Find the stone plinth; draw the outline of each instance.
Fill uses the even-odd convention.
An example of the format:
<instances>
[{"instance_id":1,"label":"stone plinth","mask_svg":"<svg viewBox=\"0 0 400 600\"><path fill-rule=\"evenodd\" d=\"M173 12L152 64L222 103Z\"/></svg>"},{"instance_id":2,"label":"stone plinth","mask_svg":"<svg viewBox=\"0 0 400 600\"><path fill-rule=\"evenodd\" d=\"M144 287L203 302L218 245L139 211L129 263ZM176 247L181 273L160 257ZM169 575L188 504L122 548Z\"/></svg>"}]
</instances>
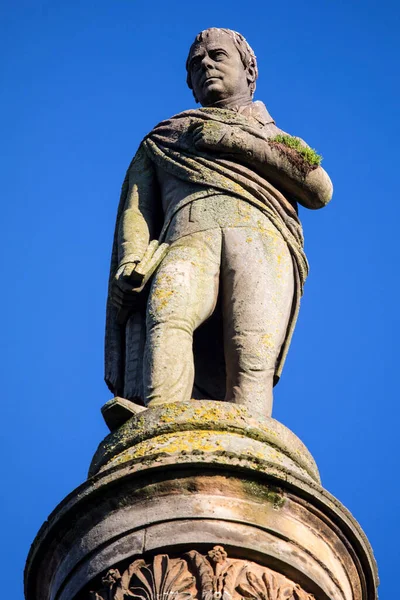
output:
<instances>
[{"instance_id":1,"label":"stone plinth","mask_svg":"<svg viewBox=\"0 0 400 600\"><path fill-rule=\"evenodd\" d=\"M93 459L88 480L60 504L40 531L31 549L26 568L26 600L123 600L133 596L149 600L171 600L171 594L187 598L257 598L264 600L300 600L314 597L323 600L375 600L377 579L372 551L357 522L340 503L321 487L317 468L311 455L297 437L273 418L253 418L245 409L233 404L207 401L192 401L148 409L133 418L103 441Z\"/></svg>"}]
</instances>

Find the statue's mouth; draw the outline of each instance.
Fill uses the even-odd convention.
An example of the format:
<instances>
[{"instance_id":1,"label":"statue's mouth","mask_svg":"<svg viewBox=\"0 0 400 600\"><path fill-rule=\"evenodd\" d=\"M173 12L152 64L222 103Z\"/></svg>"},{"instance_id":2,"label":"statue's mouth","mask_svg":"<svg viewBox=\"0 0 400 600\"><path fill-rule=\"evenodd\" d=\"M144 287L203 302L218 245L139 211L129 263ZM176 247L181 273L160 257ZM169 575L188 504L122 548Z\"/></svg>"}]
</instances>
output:
<instances>
[{"instance_id":1,"label":"statue's mouth","mask_svg":"<svg viewBox=\"0 0 400 600\"><path fill-rule=\"evenodd\" d=\"M210 76L206 76L204 79L203 85L214 82L214 81L218 81L222 79L220 76L216 75L208 75Z\"/></svg>"}]
</instances>

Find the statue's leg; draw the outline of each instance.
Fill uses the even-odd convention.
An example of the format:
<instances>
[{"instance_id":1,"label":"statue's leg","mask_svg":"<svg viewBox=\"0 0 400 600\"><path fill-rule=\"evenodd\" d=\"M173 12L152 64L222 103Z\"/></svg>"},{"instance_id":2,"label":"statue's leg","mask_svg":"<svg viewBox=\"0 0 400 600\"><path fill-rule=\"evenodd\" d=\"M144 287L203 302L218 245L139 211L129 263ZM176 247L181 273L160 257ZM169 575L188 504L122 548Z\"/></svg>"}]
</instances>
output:
<instances>
[{"instance_id":1,"label":"statue's leg","mask_svg":"<svg viewBox=\"0 0 400 600\"><path fill-rule=\"evenodd\" d=\"M193 331L210 316L214 310L218 294L221 250L221 229L214 229L188 235L179 239L172 244L166 256L157 271L152 284L148 301L146 325L147 334L144 367L144 388L146 404L151 406L170 402L190 400L194 378L193 349Z\"/></svg>"},{"instance_id":2,"label":"statue's leg","mask_svg":"<svg viewBox=\"0 0 400 600\"><path fill-rule=\"evenodd\" d=\"M292 307L294 288L293 263L287 245L280 234L264 216L260 228L242 227L223 229L223 239L221 269L223 304L225 357L227 370L227 393L226 400L245 405L252 410L267 415L271 414L273 397L272 390L276 362L285 337Z\"/></svg>"}]
</instances>

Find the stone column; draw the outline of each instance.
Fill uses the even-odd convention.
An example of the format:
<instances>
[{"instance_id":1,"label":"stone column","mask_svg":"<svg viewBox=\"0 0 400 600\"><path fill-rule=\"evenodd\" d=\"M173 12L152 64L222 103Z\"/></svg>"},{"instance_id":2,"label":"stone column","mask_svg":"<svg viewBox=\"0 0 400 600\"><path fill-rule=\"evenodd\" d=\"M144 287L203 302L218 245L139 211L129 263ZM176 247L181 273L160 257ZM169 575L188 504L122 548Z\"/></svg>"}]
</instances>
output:
<instances>
[{"instance_id":1,"label":"stone column","mask_svg":"<svg viewBox=\"0 0 400 600\"><path fill-rule=\"evenodd\" d=\"M225 402L191 401L149 408L133 417L101 443L93 459L88 480L65 499L44 524L31 548L25 572L26 600L127 600L131 598L146 600L234 599L285 600L376 600L377 572L371 548L359 525L349 512L321 486L317 467L310 453L294 434L272 418L255 418L240 406Z\"/></svg>"}]
</instances>

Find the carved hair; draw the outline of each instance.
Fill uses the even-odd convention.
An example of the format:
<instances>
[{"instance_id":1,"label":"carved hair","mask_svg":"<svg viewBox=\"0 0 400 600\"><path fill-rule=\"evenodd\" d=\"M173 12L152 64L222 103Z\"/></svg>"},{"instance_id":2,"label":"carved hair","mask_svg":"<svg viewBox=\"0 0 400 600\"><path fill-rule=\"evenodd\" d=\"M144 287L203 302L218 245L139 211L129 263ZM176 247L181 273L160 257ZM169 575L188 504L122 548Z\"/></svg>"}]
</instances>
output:
<instances>
[{"instance_id":1,"label":"carved hair","mask_svg":"<svg viewBox=\"0 0 400 600\"><path fill-rule=\"evenodd\" d=\"M241 34L233 30L222 28L210 28L199 32L190 48L186 63L187 77L187 82L188 86L192 91L193 89L189 67L189 63L193 49L199 43L203 42L211 32L222 32L228 35L233 41L240 55L243 65L248 72L251 68L251 76L249 72L248 81L251 94L253 97L256 86L256 80L258 76L257 60L253 50Z\"/></svg>"}]
</instances>

